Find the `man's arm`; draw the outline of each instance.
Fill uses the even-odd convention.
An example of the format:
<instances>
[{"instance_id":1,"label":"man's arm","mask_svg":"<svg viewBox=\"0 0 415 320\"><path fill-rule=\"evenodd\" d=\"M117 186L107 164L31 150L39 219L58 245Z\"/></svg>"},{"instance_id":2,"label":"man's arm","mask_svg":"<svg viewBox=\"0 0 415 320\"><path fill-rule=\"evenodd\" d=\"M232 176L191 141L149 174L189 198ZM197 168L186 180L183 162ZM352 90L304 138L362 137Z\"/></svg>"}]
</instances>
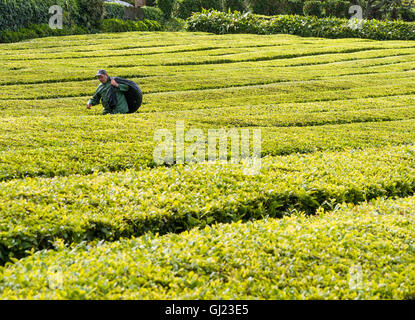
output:
<instances>
[{"instance_id":1,"label":"man's arm","mask_svg":"<svg viewBox=\"0 0 415 320\"><path fill-rule=\"evenodd\" d=\"M87 104L87 108L90 109L90 107L95 105L99 104L101 99L101 95L100 90L97 89L96 93L93 96L88 102Z\"/></svg>"}]
</instances>

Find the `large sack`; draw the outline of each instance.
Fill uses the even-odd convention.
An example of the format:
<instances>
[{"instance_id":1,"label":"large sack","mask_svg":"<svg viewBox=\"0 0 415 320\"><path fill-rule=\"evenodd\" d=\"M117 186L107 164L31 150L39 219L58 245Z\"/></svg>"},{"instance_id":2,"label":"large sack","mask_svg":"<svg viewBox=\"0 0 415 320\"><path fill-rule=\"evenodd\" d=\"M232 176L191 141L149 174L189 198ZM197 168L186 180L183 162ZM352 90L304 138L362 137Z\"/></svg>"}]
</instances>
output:
<instances>
[{"instance_id":1,"label":"large sack","mask_svg":"<svg viewBox=\"0 0 415 320\"><path fill-rule=\"evenodd\" d=\"M127 92L123 92L126 98L129 109L128 113L133 113L137 111L141 105L143 96L142 92L138 85L134 82L129 80L118 77L113 78L117 83L129 85L129 89ZM117 101L115 93L112 86L108 91L108 101L110 105L116 105ZM108 81L112 81L109 78Z\"/></svg>"}]
</instances>

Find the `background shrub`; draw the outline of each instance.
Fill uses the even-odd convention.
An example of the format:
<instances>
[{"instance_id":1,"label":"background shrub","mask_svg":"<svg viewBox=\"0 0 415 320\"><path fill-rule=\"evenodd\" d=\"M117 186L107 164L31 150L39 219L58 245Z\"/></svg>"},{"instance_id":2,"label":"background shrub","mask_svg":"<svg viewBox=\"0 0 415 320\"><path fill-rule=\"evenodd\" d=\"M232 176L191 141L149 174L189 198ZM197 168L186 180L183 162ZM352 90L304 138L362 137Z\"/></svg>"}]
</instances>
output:
<instances>
[{"instance_id":1,"label":"background shrub","mask_svg":"<svg viewBox=\"0 0 415 320\"><path fill-rule=\"evenodd\" d=\"M146 0L146 6L155 6L155 0ZM121 1L127 2L133 5L135 5L135 0L123 0Z\"/></svg>"},{"instance_id":2,"label":"background shrub","mask_svg":"<svg viewBox=\"0 0 415 320\"><path fill-rule=\"evenodd\" d=\"M184 29L186 22L185 20L179 18L173 17L172 18L168 20L163 23L163 30L175 32L176 31L180 31L184 30Z\"/></svg>"},{"instance_id":3,"label":"background shrub","mask_svg":"<svg viewBox=\"0 0 415 320\"><path fill-rule=\"evenodd\" d=\"M133 22L129 20L125 21L124 21L120 19L104 19L101 23L101 30L104 32L121 32L132 31L132 25L128 22Z\"/></svg>"},{"instance_id":4,"label":"background shrub","mask_svg":"<svg viewBox=\"0 0 415 320\"><path fill-rule=\"evenodd\" d=\"M323 7L321 1L315 0L311 0L313 1L307 1L304 3L303 10L304 15L309 16L323 17Z\"/></svg>"},{"instance_id":5,"label":"background shrub","mask_svg":"<svg viewBox=\"0 0 415 320\"><path fill-rule=\"evenodd\" d=\"M103 19L100 24L100 29L104 32L116 32L139 31L158 31L163 29L160 23L156 21L145 20L141 21L128 20L112 19Z\"/></svg>"},{"instance_id":6,"label":"background shrub","mask_svg":"<svg viewBox=\"0 0 415 320\"><path fill-rule=\"evenodd\" d=\"M201 12L203 8L205 9L209 9L222 10L224 3L222 0L176 0L174 8L174 16L183 19L190 17L193 13L197 12Z\"/></svg>"},{"instance_id":7,"label":"background shrub","mask_svg":"<svg viewBox=\"0 0 415 320\"><path fill-rule=\"evenodd\" d=\"M267 15L290 14L303 14L303 0L246 0L247 6L253 13Z\"/></svg>"},{"instance_id":8,"label":"background shrub","mask_svg":"<svg viewBox=\"0 0 415 320\"><path fill-rule=\"evenodd\" d=\"M146 6L155 6L155 0L146 0ZM133 5L135 5L135 0L122 0L129 3Z\"/></svg>"},{"instance_id":9,"label":"background shrub","mask_svg":"<svg viewBox=\"0 0 415 320\"><path fill-rule=\"evenodd\" d=\"M163 13L165 19L169 19L171 17L173 9L174 0L156 0L155 3L157 6Z\"/></svg>"},{"instance_id":10,"label":"background shrub","mask_svg":"<svg viewBox=\"0 0 415 320\"><path fill-rule=\"evenodd\" d=\"M218 34L233 33L260 33L259 30L262 20L251 13L244 13L236 12L229 14L222 12L211 10L202 10L202 13L196 13L187 20L185 28L190 31L196 31L209 32Z\"/></svg>"},{"instance_id":11,"label":"background shrub","mask_svg":"<svg viewBox=\"0 0 415 320\"><path fill-rule=\"evenodd\" d=\"M413 8L400 8L399 12L400 18L401 19L405 21L415 22L415 9Z\"/></svg>"},{"instance_id":12,"label":"background shrub","mask_svg":"<svg viewBox=\"0 0 415 320\"><path fill-rule=\"evenodd\" d=\"M124 6L118 3L111 3L105 2L104 5L104 19L124 19Z\"/></svg>"},{"instance_id":13,"label":"background shrub","mask_svg":"<svg viewBox=\"0 0 415 320\"><path fill-rule=\"evenodd\" d=\"M195 31L210 32L218 34L235 33L280 34L290 34L309 37L344 38L350 37L365 38L379 40L415 40L415 24L401 21L393 21L363 20L361 29L353 29L349 27L349 19L333 18L318 18L314 16L284 15L280 15L265 19L266 18L248 13L242 14L238 12L230 14L209 10L211 11L204 11L193 15L187 20L185 28L189 31Z\"/></svg>"},{"instance_id":14,"label":"background shrub","mask_svg":"<svg viewBox=\"0 0 415 320\"><path fill-rule=\"evenodd\" d=\"M0 30L12 30L16 31L20 28L25 27L32 23L47 23L49 18L48 8L53 4L51 0L44 1L28 0L0 0L0 12L2 13L0 16ZM62 0L55 3L61 5Z\"/></svg>"},{"instance_id":15,"label":"background shrub","mask_svg":"<svg viewBox=\"0 0 415 320\"><path fill-rule=\"evenodd\" d=\"M94 29L98 28L103 17L104 9L103 0L77 0L79 9L78 14L78 22L77 24L88 28L89 29Z\"/></svg>"},{"instance_id":16,"label":"background shrub","mask_svg":"<svg viewBox=\"0 0 415 320\"><path fill-rule=\"evenodd\" d=\"M322 4L323 9L325 18L326 17L327 17L349 18L348 10L352 4L350 1L334 0L325 0Z\"/></svg>"},{"instance_id":17,"label":"background shrub","mask_svg":"<svg viewBox=\"0 0 415 320\"><path fill-rule=\"evenodd\" d=\"M415 8L394 6L388 9L385 8L382 12L382 18L385 19L390 20L394 20L398 19L411 22L415 21L415 13L414 9Z\"/></svg>"},{"instance_id":18,"label":"background shrub","mask_svg":"<svg viewBox=\"0 0 415 320\"><path fill-rule=\"evenodd\" d=\"M148 6L143 6L145 7L142 7L145 19L157 21L161 22L162 21L164 17L163 13L160 8Z\"/></svg>"},{"instance_id":19,"label":"background shrub","mask_svg":"<svg viewBox=\"0 0 415 320\"><path fill-rule=\"evenodd\" d=\"M239 12L247 11L247 8L244 0L221 0L221 7L222 11L227 12L230 10L231 11L241 11ZM205 8L208 9L210 8Z\"/></svg>"}]
</instances>

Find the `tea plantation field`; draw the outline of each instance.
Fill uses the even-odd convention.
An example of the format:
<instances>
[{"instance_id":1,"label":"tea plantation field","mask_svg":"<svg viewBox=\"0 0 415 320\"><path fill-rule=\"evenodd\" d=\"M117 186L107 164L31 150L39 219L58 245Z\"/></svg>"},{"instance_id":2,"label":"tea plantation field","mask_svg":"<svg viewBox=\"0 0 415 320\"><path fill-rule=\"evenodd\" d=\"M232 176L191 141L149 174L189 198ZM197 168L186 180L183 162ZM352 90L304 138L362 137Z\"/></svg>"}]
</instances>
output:
<instances>
[{"instance_id":1,"label":"tea plantation field","mask_svg":"<svg viewBox=\"0 0 415 320\"><path fill-rule=\"evenodd\" d=\"M0 46L0 299L407 299L415 296L415 42L309 38L286 35L216 35L204 33L132 32L45 38ZM227 128L261 130L261 167L257 175L244 175L244 164L230 161L156 165L152 154L158 143L153 137L157 129L166 129L175 134L177 121L184 122L185 131ZM106 69L110 75L131 79L140 86L145 95L139 113L103 116L100 104L87 111L86 104L99 83L93 76L98 69Z\"/></svg>"}]
</instances>

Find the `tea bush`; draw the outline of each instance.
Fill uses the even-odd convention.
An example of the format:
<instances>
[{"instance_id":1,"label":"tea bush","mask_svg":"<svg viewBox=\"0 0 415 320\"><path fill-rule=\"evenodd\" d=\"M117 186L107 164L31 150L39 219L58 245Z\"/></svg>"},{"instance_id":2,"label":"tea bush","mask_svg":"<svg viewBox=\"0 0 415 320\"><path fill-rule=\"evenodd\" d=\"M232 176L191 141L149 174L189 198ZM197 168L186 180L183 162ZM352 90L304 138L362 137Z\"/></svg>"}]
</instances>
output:
<instances>
[{"instance_id":1,"label":"tea bush","mask_svg":"<svg viewBox=\"0 0 415 320\"><path fill-rule=\"evenodd\" d=\"M7 299L226 299L410 299L415 291L415 244L413 236L415 229L415 197L394 200L381 199L357 206L344 205L331 212L320 211L318 215L312 218L299 214L277 220L269 218L259 221L245 223L237 222L195 229L178 235L172 234L161 236L150 234L137 238L125 239L111 243L97 241L66 247L60 242L55 243L56 250L39 251L24 259L0 268L0 298Z\"/></svg>"},{"instance_id":2,"label":"tea bush","mask_svg":"<svg viewBox=\"0 0 415 320\"><path fill-rule=\"evenodd\" d=\"M26 250L50 248L55 239L60 238L69 243L95 239L114 240L148 232L159 233L178 232L219 222L261 219L267 216L281 217L293 210L300 210L312 215L319 207L331 209L338 203L355 203L379 197L404 197L415 193L415 146L401 146L378 149L367 149L363 151L323 152L303 156L263 157L259 174L251 176L245 173L246 163L238 165L229 163L182 165L137 171L129 170L124 172L52 178L30 178L1 183L0 193L2 201L0 216L3 220L0 231L0 259L4 262L13 257L22 258Z\"/></svg>"}]
</instances>

